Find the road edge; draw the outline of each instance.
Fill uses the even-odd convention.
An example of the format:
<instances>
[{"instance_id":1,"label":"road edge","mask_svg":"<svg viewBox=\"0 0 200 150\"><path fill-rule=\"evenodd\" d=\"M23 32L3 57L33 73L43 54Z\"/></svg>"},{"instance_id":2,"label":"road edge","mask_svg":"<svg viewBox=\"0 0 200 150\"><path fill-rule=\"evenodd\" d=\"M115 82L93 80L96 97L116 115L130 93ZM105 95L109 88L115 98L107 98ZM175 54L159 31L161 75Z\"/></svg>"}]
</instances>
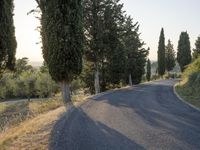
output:
<instances>
[{"instance_id":1,"label":"road edge","mask_svg":"<svg viewBox=\"0 0 200 150\"><path fill-rule=\"evenodd\" d=\"M184 100L177 92L176 90L176 86L180 83L177 83L173 85L173 91L177 98L182 102L194 109L200 112L200 108L197 107Z\"/></svg>"}]
</instances>

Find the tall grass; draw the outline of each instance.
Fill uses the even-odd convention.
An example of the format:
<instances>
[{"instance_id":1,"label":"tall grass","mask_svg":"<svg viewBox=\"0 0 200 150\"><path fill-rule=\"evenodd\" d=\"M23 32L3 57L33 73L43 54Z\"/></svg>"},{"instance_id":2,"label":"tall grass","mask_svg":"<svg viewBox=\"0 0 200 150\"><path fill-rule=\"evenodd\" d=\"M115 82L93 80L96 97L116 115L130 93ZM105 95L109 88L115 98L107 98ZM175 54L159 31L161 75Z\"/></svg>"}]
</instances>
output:
<instances>
[{"instance_id":1,"label":"tall grass","mask_svg":"<svg viewBox=\"0 0 200 150\"><path fill-rule=\"evenodd\" d=\"M6 103L1 103L0 106L0 132L4 131L9 128L13 126L16 126L23 121L31 118L38 115L57 108L63 105L63 103L60 99L56 98L52 98L54 99L42 100L28 102L26 101L22 102Z\"/></svg>"},{"instance_id":2,"label":"tall grass","mask_svg":"<svg viewBox=\"0 0 200 150\"><path fill-rule=\"evenodd\" d=\"M187 67L183 74L183 80L180 85L179 84L176 88L178 93L186 100L192 104L200 108L200 57L197 59L191 64Z\"/></svg>"}]
</instances>

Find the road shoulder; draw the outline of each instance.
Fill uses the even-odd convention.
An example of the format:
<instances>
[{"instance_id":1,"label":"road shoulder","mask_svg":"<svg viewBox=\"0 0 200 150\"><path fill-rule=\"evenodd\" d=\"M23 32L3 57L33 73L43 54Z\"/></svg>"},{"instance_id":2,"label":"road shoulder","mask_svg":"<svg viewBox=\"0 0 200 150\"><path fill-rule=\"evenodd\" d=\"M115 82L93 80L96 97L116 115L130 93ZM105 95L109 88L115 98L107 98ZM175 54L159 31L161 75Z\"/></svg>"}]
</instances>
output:
<instances>
[{"instance_id":1,"label":"road shoulder","mask_svg":"<svg viewBox=\"0 0 200 150\"><path fill-rule=\"evenodd\" d=\"M176 86L177 87L179 83L175 83L177 84L174 84L173 89L174 94L176 95L178 99L187 105L188 105L194 109L200 112L200 109L197 107L188 102L183 98L180 96L176 90Z\"/></svg>"}]
</instances>

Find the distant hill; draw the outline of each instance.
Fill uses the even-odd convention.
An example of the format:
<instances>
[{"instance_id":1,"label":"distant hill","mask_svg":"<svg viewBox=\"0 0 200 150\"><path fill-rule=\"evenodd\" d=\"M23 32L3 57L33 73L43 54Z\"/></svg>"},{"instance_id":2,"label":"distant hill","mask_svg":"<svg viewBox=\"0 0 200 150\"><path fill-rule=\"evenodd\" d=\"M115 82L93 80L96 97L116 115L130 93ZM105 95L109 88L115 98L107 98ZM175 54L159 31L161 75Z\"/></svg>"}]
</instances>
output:
<instances>
[{"instance_id":1,"label":"distant hill","mask_svg":"<svg viewBox=\"0 0 200 150\"><path fill-rule=\"evenodd\" d=\"M152 61L151 68L152 75L155 75L156 74L157 66L158 68L158 63L156 61ZM174 72L179 73L180 72L180 68L177 62L176 61L176 66L174 68L171 72Z\"/></svg>"},{"instance_id":2,"label":"distant hill","mask_svg":"<svg viewBox=\"0 0 200 150\"><path fill-rule=\"evenodd\" d=\"M34 68L38 68L42 66L43 62L39 61L30 61L29 64L30 65L34 67Z\"/></svg>"}]
</instances>

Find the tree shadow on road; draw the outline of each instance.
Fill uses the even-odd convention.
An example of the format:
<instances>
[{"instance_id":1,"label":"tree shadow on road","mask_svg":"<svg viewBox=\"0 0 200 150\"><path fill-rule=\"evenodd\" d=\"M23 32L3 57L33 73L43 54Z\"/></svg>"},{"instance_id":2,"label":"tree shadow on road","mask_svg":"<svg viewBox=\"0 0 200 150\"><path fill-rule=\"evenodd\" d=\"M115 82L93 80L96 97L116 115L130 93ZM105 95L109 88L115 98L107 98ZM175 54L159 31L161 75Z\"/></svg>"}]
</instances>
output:
<instances>
[{"instance_id":1,"label":"tree shadow on road","mask_svg":"<svg viewBox=\"0 0 200 150\"><path fill-rule=\"evenodd\" d=\"M103 101L103 102L116 107L120 109L128 108L131 117L131 113L135 113L144 122L149 126L150 126L154 129L157 129L161 131L165 131L172 137L185 144L185 143L189 145L195 149L200 149L200 142L199 144L200 136L200 112L197 111L181 102L178 98L174 95L172 85L170 82L165 85L158 82L153 84L138 86L116 92L111 95L106 95L94 100L95 101ZM151 89L148 87L152 87Z\"/></svg>"},{"instance_id":2,"label":"tree shadow on road","mask_svg":"<svg viewBox=\"0 0 200 150\"><path fill-rule=\"evenodd\" d=\"M66 115L63 115L58 122L57 122L52 131L52 135L50 139L50 143L49 148L51 150L134 150L145 150L142 146L136 143L124 135L100 122L92 120L84 111L80 109L76 109L69 117L66 117Z\"/></svg>"}]
</instances>

